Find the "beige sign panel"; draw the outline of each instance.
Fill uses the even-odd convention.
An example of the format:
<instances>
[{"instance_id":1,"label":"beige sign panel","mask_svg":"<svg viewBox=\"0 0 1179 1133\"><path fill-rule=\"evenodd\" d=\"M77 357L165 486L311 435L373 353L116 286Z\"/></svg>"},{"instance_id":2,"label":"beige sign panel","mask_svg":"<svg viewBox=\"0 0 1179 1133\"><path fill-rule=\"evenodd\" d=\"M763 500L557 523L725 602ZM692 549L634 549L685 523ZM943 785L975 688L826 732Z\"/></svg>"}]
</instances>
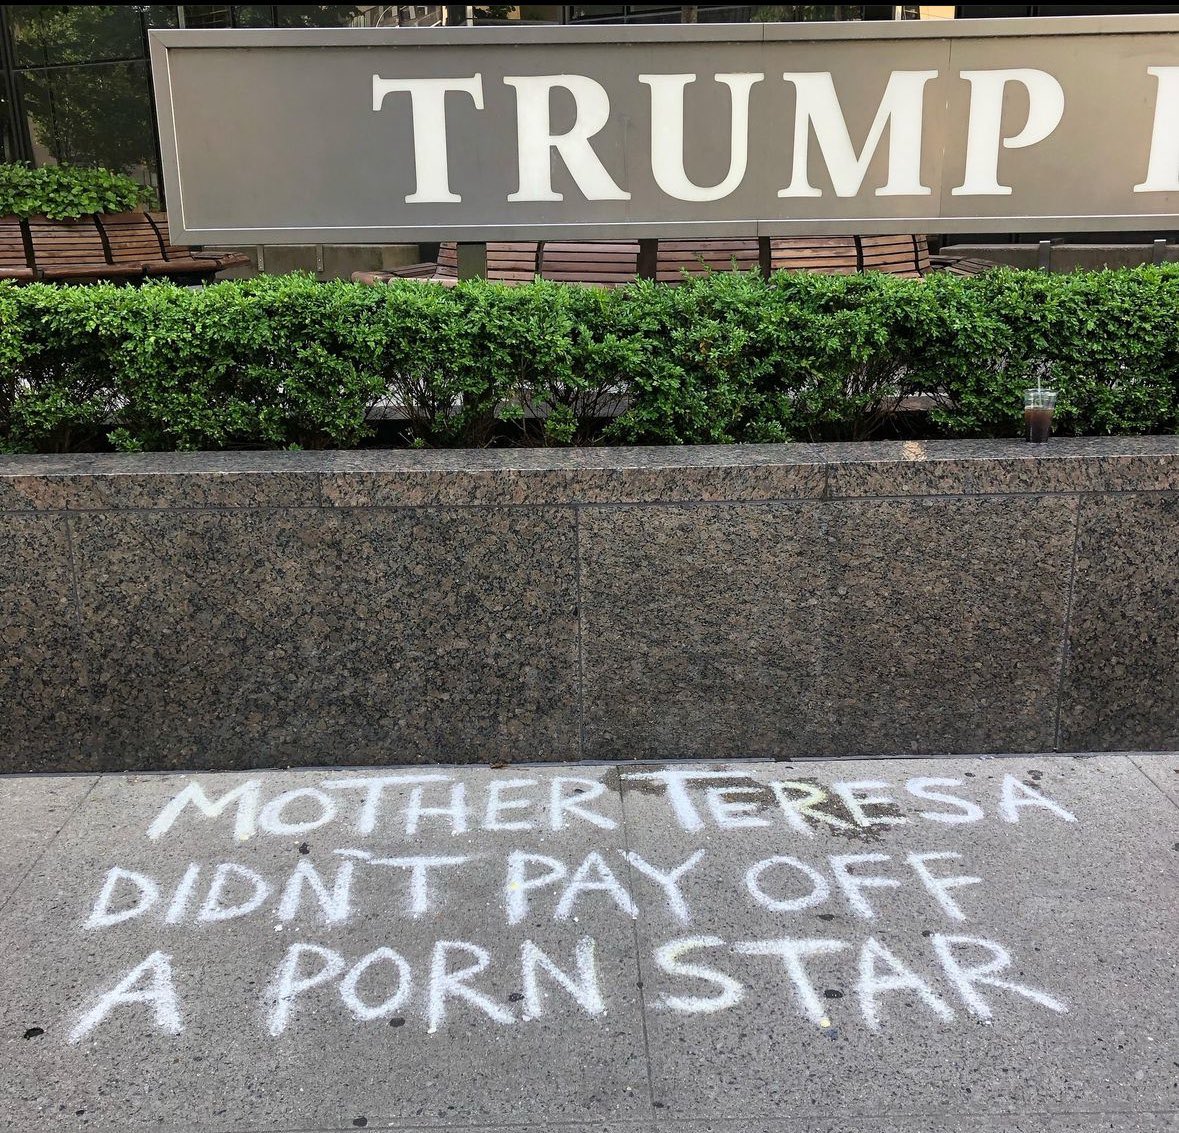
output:
<instances>
[{"instance_id":1,"label":"beige sign panel","mask_svg":"<svg viewBox=\"0 0 1179 1133\"><path fill-rule=\"evenodd\" d=\"M150 34L172 232L192 243L604 238L836 233L1140 230L1179 228L1179 15L1034 20L464 29L160 31Z\"/></svg>"}]
</instances>

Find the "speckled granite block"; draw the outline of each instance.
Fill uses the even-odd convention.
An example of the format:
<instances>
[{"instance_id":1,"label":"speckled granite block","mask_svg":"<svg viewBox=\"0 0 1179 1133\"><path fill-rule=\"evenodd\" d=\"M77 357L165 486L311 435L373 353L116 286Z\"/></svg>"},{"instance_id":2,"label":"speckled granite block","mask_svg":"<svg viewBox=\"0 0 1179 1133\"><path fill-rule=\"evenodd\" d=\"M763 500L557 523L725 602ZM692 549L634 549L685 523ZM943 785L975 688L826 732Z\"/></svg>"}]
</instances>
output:
<instances>
[{"instance_id":1,"label":"speckled granite block","mask_svg":"<svg viewBox=\"0 0 1179 1133\"><path fill-rule=\"evenodd\" d=\"M687 501L818 498L825 492L826 474L822 445L776 445L421 451L364 451L326 454L322 496L326 506L403 506L463 504L668 503Z\"/></svg>"},{"instance_id":2,"label":"speckled granite block","mask_svg":"<svg viewBox=\"0 0 1179 1133\"><path fill-rule=\"evenodd\" d=\"M1076 499L1046 498L851 501L820 505L735 505L730 507L587 509L581 519L586 755L592 757L844 755L1052 749Z\"/></svg>"},{"instance_id":3,"label":"speckled granite block","mask_svg":"<svg viewBox=\"0 0 1179 1133\"><path fill-rule=\"evenodd\" d=\"M1008 441L420 452L157 454L0 458L0 517L12 533L0 551L0 637L8 663L0 673L0 769L70 770L517 759L723 757L1179 747L1178 437L1061 440L1040 447ZM1082 517L1065 703L1059 702L1066 603L1078 508Z\"/></svg>"},{"instance_id":4,"label":"speckled granite block","mask_svg":"<svg viewBox=\"0 0 1179 1133\"><path fill-rule=\"evenodd\" d=\"M531 510L285 511L81 515L74 518L79 577L105 767L232 767L513 758L569 759L577 756L576 627L574 520L570 512Z\"/></svg>"},{"instance_id":5,"label":"speckled granite block","mask_svg":"<svg viewBox=\"0 0 1179 1133\"><path fill-rule=\"evenodd\" d=\"M821 504L585 509L580 519L585 705L585 754L587 758L717 757L811 753L822 748L821 606L825 583L820 525Z\"/></svg>"},{"instance_id":6,"label":"speckled granite block","mask_svg":"<svg viewBox=\"0 0 1179 1133\"><path fill-rule=\"evenodd\" d=\"M1088 499L1082 503L1077 551L1075 595L1070 624L1068 665L1062 694L1060 743L1065 750L1088 744L1102 750L1179 749L1179 492L1154 495L1126 495Z\"/></svg>"},{"instance_id":7,"label":"speckled granite block","mask_svg":"<svg viewBox=\"0 0 1179 1133\"><path fill-rule=\"evenodd\" d=\"M1023 440L986 440L883 442L822 445L828 463L828 495L833 498L946 495L1017 494L1179 489L1179 437L1123 437L1115 438L1055 438L1045 445L1032 445Z\"/></svg>"},{"instance_id":8,"label":"speckled granite block","mask_svg":"<svg viewBox=\"0 0 1179 1133\"><path fill-rule=\"evenodd\" d=\"M65 766L78 759L86 741L89 728L89 702L73 591L66 520L62 517L1 515L0 520L0 772L34 771Z\"/></svg>"},{"instance_id":9,"label":"speckled granite block","mask_svg":"<svg viewBox=\"0 0 1179 1133\"><path fill-rule=\"evenodd\" d=\"M232 452L216 453L87 454L55 457L33 456L0 457L0 511L23 511L317 506L319 502L319 474L324 458L318 453Z\"/></svg>"},{"instance_id":10,"label":"speckled granite block","mask_svg":"<svg viewBox=\"0 0 1179 1133\"><path fill-rule=\"evenodd\" d=\"M825 680L828 749L836 755L1051 750L1077 502L1069 497L851 501L831 504L828 512L831 589L827 596Z\"/></svg>"}]
</instances>

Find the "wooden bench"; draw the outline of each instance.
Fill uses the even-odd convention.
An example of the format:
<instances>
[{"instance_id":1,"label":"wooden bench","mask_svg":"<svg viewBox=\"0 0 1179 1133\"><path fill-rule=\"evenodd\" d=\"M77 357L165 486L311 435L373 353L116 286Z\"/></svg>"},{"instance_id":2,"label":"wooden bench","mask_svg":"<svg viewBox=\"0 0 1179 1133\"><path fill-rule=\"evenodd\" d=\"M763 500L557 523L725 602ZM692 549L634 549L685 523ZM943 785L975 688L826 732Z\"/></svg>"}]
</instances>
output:
<instances>
[{"instance_id":1,"label":"wooden bench","mask_svg":"<svg viewBox=\"0 0 1179 1133\"><path fill-rule=\"evenodd\" d=\"M539 245L535 242L488 242L486 246L487 270L485 278L491 281L512 284L532 282L538 273ZM360 271L351 274L352 281L369 284L386 283L399 279L412 279L449 286L458 282L458 255L456 242L442 242L439 247L437 260L384 271Z\"/></svg>"},{"instance_id":2,"label":"wooden bench","mask_svg":"<svg viewBox=\"0 0 1179 1133\"><path fill-rule=\"evenodd\" d=\"M67 221L55 221L42 217L30 217L25 224L31 244L34 271L39 279L50 281L81 280L91 282L102 280L122 280L143 275L143 268L110 263L102 235L93 217Z\"/></svg>"},{"instance_id":3,"label":"wooden bench","mask_svg":"<svg viewBox=\"0 0 1179 1133\"><path fill-rule=\"evenodd\" d=\"M910 277L920 277L932 268L925 236L873 237L845 236L689 239L658 240L654 260L654 279L670 283L716 271L802 271L832 274L849 274L873 270ZM486 280L511 284L531 281L536 275L549 280L610 287L622 285L644 276L639 241L553 241L540 243L488 243ZM451 285L457 281L457 245L451 241L441 244L437 261L384 272L356 272L352 277L355 282L378 283L407 278Z\"/></svg>"},{"instance_id":4,"label":"wooden bench","mask_svg":"<svg viewBox=\"0 0 1179 1133\"><path fill-rule=\"evenodd\" d=\"M172 268L169 274L185 274L210 278L218 272L233 267L249 264L250 258L242 253L197 251L187 246L174 245L170 239L167 214L163 212L147 212L146 216L157 231L164 259Z\"/></svg>"},{"instance_id":5,"label":"wooden bench","mask_svg":"<svg viewBox=\"0 0 1179 1133\"><path fill-rule=\"evenodd\" d=\"M993 269L998 266L995 262L975 257L959 257L936 255L930 257L931 261L930 271L943 271L954 275L970 276L982 274Z\"/></svg>"},{"instance_id":6,"label":"wooden bench","mask_svg":"<svg viewBox=\"0 0 1179 1133\"><path fill-rule=\"evenodd\" d=\"M435 281L443 282L453 280L457 282L458 278L458 254L456 242L443 242L439 248L434 277Z\"/></svg>"},{"instance_id":7,"label":"wooden bench","mask_svg":"<svg viewBox=\"0 0 1179 1133\"><path fill-rule=\"evenodd\" d=\"M146 275L163 275L178 274L164 257L162 245L156 228L146 214L134 212L99 216L95 218L99 228L105 238L109 259L113 265L134 270Z\"/></svg>"},{"instance_id":8,"label":"wooden bench","mask_svg":"<svg viewBox=\"0 0 1179 1133\"><path fill-rule=\"evenodd\" d=\"M151 277L169 277L195 281L209 280L224 268L250 262L247 257L237 253L195 254L189 249L172 245L168 239L166 214L131 213L94 215L66 221L54 221L38 215L24 220L14 217L0 218L0 278L25 282L41 280L56 282L135 281Z\"/></svg>"},{"instance_id":9,"label":"wooden bench","mask_svg":"<svg viewBox=\"0 0 1179 1133\"><path fill-rule=\"evenodd\" d=\"M761 265L761 248L758 238L738 239L717 239L692 240L658 240L655 279L665 282L680 282L683 278L707 274L713 271L748 271L759 270Z\"/></svg>"},{"instance_id":10,"label":"wooden bench","mask_svg":"<svg viewBox=\"0 0 1179 1133\"><path fill-rule=\"evenodd\" d=\"M541 246L534 242L498 242L487 244L487 278L507 283L522 283L531 282L538 273L538 258Z\"/></svg>"},{"instance_id":11,"label":"wooden bench","mask_svg":"<svg viewBox=\"0 0 1179 1133\"><path fill-rule=\"evenodd\" d=\"M28 265L28 249L26 245L24 231L18 218L11 216L0 218L0 278L18 281L32 281L35 277L33 270Z\"/></svg>"},{"instance_id":12,"label":"wooden bench","mask_svg":"<svg viewBox=\"0 0 1179 1133\"><path fill-rule=\"evenodd\" d=\"M539 273L542 279L608 287L618 286L632 282L639 277L639 257L640 247L638 241L596 242L544 242L539 251Z\"/></svg>"},{"instance_id":13,"label":"wooden bench","mask_svg":"<svg viewBox=\"0 0 1179 1133\"><path fill-rule=\"evenodd\" d=\"M771 272L782 271L802 271L826 274L854 274L862 268L856 236L799 236L795 237L769 237L769 267Z\"/></svg>"},{"instance_id":14,"label":"wooden bench","mask_svg":"<svg viewBox=\"0 0 1179 1133\"><path fill-rule=\"evenodd\" d=\"M855 237L859 241L863 271L878 271L915 278L928 272L930 263L927 240L923 237L907 236L869 236Z\"/></svg>"}]
</instances>

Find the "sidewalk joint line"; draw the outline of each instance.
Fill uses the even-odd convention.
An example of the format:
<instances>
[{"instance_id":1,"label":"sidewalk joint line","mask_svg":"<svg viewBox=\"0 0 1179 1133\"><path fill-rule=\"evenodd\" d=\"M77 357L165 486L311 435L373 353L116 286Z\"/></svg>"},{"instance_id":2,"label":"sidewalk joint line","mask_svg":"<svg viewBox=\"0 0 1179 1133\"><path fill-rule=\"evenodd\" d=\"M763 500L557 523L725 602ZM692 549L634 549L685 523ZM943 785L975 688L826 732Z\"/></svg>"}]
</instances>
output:
<instances>
[{"instance_id":1,"label":"sidewalk joint line","mask_svg":"<svg viewBox=\"0 0 1179 1133\"><path fill-rule=\"evenodd\" d=\"M102 773L97 773L79 800L63 819L60 826L50 837L41 850L9 894L0 904L0 913L3 913L12 902L25 883L63 832L65 828L82 807L102 777Z\"/></svg>"},{"instance_id":2,"label":"sidewalk joint line","mask_svg":"<svg viewBox=\"0 0 1179 1133\"><path fill-rule=\"evenodd\" d=\"M1134 766L1150 785L1157 792L1168 802L1177 809L1179 809L1179 802L1172 798L1138 761L1134 754L1127 757L1132 766Z\"/></svg>"},{"instance_id":3,"label":"sidewalk joint line","mask_svg":"<svg viewBox=\"0 0 1179 1133\"><path fill-rule=\"evenodd\" d=\"M1093 1117L1172 1117L1179 1112L1173 1109L1095 1109L1091 1110L1034 1110L973 1112L907 1111L895 1112L875 1111L871 1113L811 1112L805 1114L741 1116L677 1116L673 1120L676 1125L737 1125L747 1130L752 1123L792 1127L798 1122L837 1121L866 1121L926 1119L982 1121L1009 1118L1043 1117L1052 1118ZM370 1128L373 1122L396 1122L392 1127L401 1130L435 1131L445 1133L450 1130L476 1131L556 1130L632 1126L651 1128L651 1121L645 1118L620 1118L592 1120L481 1121L469 1123L423 1124L406 1123L383 1115L369 1116ZM233 1126L220 1129L215 1133L341 1133L342 1127L311 1126L294 1128L273 1126Z\"/></svg>"},{"instance_id":4,"label":"sidewalk joint line","mask_svg":"<svg viewBox=\"0 0 1179 1133\"><path fill-rule=\"evenodd\" d=\"M656 1110L652 1060L647 1018L646 993L641 962L638 919L633 917L631 921L635 977L649 1097L648 1097L651 1127L654 1131L659 1129L659 1117ZM634 870L629 857L630 852L629 829L623 782L623 777L618 775L618 796L622 824L621 831L627 870L628 892L634 892Z\"/></svg>"}]
</instances>

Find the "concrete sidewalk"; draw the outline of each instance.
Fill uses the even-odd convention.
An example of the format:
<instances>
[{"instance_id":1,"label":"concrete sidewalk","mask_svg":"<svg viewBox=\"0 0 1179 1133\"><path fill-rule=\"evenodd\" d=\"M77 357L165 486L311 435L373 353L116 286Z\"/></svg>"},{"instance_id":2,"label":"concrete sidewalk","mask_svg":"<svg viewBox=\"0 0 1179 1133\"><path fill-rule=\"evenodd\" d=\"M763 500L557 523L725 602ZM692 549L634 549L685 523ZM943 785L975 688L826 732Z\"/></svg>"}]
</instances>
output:
<instances>
[{"instance_id":1,"label":"concrete sidewalk","mask_svg":"<svg viewBox=\"0 0 1179 1133\"><path fill-rule=\"evenodd\" d=\"M544 1129L753 1133L1158 1130L1179 1128L1179 757L1163 755L1042 756L842 762L536 766L0 779L7 862L0 878L1 1128L24 1131L137 1130Z\"/></svg>"}]
</instances>

